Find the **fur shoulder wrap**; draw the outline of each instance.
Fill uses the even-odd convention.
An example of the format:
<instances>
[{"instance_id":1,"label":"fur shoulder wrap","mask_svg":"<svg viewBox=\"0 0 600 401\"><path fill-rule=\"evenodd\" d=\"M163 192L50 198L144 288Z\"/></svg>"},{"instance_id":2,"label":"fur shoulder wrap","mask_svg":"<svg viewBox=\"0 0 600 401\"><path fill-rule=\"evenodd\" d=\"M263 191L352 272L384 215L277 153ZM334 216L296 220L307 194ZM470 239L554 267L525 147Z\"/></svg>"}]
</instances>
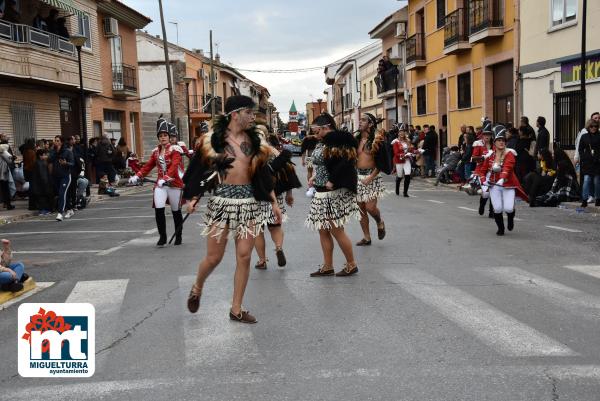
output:
<instances>
[{"instance_id":1,"label":"fur shoulder wrap","mask_svg":"<svg viewBox=\"0 0 600 401\"><path fill-rule=\"evenodd\" d=\"M351 160L357 160L357 149L358 145L356 140L350 133L341 131L332 131L321 140L324 145L323 156L325 159L336 158L341 158Z\"/></svg>"}]
</instances>

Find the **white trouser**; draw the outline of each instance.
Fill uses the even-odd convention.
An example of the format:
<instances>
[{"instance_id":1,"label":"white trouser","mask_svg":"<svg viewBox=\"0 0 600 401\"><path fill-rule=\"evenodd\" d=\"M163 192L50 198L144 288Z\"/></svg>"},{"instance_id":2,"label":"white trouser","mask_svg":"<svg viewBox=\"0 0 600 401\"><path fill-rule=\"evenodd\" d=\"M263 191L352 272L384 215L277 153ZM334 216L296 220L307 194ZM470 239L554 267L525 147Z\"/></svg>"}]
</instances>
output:
<instances>
[{"instance_id":1,"label":"white trouser","mask_svg":"<svg viewBox=\"0 0 600 401\"><path fill-rule=\"evenodd\" d=\"M499 186L493 185L490 189L490 196L493 208L495 213L503 213L501 212L511 213L514 211L515 197L515 188L506 188Z\"/></svg>"},{"instance_id":2,"label":"white trouser","mask_svg":"<svg viewBox=\"0 0 600 401\"><path fill-rule=\"evenodd\" d=\"M397 176L398 178L402 178L406 175L411 175L412 168L411 163L409 159L406 159L404 163L398 164L395 165L396 169Z\"/></svg>"},{"instance_id":3,"label":"white trouser","mask_svg":"<svg viewBox=\"0 0 600 401\"><path fill-rule=\"evenodd\" d=\"M180 209L180 205L179 205L182 192L181 188L161 187L155 187L154 190L154 204L155 208L165 208L167 199L168 199L172 211L176 211Z\"/></svg>"}]
</instances>

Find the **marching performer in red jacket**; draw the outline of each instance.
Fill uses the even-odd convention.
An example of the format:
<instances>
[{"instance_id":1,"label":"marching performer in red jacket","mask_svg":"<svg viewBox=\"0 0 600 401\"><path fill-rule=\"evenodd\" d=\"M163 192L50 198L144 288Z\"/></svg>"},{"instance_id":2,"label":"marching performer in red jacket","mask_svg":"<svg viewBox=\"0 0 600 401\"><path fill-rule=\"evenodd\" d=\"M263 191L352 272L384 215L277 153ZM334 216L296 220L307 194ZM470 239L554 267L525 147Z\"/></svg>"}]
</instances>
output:
<instances>
[{"instance_id":1,"label":"marching performer in red jacket","mask_svg":"<svg viewBox=\"0 0 600 401\"><path fill-rule=\"evenodd\" d=\"M169 143L169 132L175 128L164 119L160 118L157 122L157 135L159 143L157 147L153 150L151 157L142 169L129 179L130 184L136 184L139 180L147 175L157 166L158 175L153 192L153 206L155 210L156 223L160 237L157 246L163 246L167 243L165 208L167 201L170 205L172 212L175 228L175 245L180 245L182 242L182 227L183 219L181 209L183 182L179 171L182 164L182 155L183 151L180 146Z\"/></svg>"},{"instance_id":2,"label":"marching performer in red jacket","mask_svg":"<svg viewBox=\"0 0 600 401\"><path fill-rule=\"evenodd\" d=\"M515 194L526 201L529 200L520 185L514 170L516 159L516 152L512 149L506 148L506 128L501 125L494 126L494 145L495 149L491 156L486 159L479 170L480 179L489 187L489 192L494 211L494 218L498 228L496 235L504 235L505 227L503 217L505 211L508 217L507 227L510 232L514 229L515 205Z\"/></svg>"},{"instance_id":3,"label":"marching performer in red jacket","mask_svg":"<svg viewBox=\"0 0 600 401\"><path fill-rule=\"evenodd\" d=\"M398 132L398 137L392 141L393 153L393 161L395 165L396 173L396 185L395 192L399 197L400 184L404 178L403 197L409 197L407 192L410 184L412 168L411 159L415 156L412 145L408 139L406 127L403 125Z\"/></svg>"},{"instance_id":4,"label":"marching performer in red jacket","mask_svg":"<svg viewBox=\"0 0 600 401\"><path fill-rule=\"evenodd\" d=\"M493 134L491 121L484 119L481 138L473 143L473 148L471 161L477 163L473 175L475 176L479 176L484 164L493 152L493 147L492 138ZM483 192L480 198L478 214L483 215L485 211L485 207L487 202L489 193L486 188L482 188ZM494 213L492 204L490 202L489 217L492 218Z\"/></svg>"}]
</instances>

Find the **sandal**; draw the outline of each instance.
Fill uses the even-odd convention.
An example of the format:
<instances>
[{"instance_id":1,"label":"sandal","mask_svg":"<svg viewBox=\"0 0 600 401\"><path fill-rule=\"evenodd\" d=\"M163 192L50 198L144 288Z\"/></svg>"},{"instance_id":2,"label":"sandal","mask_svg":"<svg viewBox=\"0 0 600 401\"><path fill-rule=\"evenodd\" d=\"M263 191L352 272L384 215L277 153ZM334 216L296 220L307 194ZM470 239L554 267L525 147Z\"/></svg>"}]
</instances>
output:
<instances>
[{"instance_id":1,"label":"sandal","mask_svg":"<svg viewBox=\"0 0 600 401\"><path fill-rule=\"evenodd\" d=\"M377 226L378 238L380 240L384 239L385 235L386 235L385 224L382 220L381 224L381 228L379 225Z\"/></svg>"},{"instance_id":2,"label":"sandal","mask_svg":"<svg viewBox=\"0 0 600 401\"><path fill-rule=\"evenodd\" d=\"M201 291L197 286L198 285L194 284L190 292L188 297L187 304L188 310L192 313L196 313L198 310L200 305Z\"/></svg>"},{"instance_id":3,"label":"sandal","mask_svg":"<svg viewBox=\"0 0 600 401\"><path fill-rule=\"evenodd\" d=\"M257 323L257 319L247 311L241 310L239 314L235 314L230 310L229 314L230 320L250 324Z\"/></svg>"},{"instance_id":4,"label":"sandal","mask_svg":"<svg viewBox=\"0 0 600 401\"><path fill-rule=\"evenodd\" d=\"M358 243L357 241L356 246L367 246L371 245L371 239L367 240L363 238Z\"/></svg>"},{"instance_id":5,"label":"sandal","mask_svg":"<svg viewBox=\"0 0 600 401\"><path fill-rule=\"evenodd\" d=\"M267 268L267 263L268 259L263 259L265 260L260 260L256 263L255 268L261 270L266 270Z\"/></svg>"},{"instance_id":6,"label":"sandal","mask_svg":"<svg viewBox=\"0 0 600 401\"><path fill-rule=\"evenodd\" d=\"M332 276L334 275L334 271L333 267L331 267L325 268L325 266L321 266L318 270L310 274L310 277L330 276Z\"/></svg>"}]
</instances>

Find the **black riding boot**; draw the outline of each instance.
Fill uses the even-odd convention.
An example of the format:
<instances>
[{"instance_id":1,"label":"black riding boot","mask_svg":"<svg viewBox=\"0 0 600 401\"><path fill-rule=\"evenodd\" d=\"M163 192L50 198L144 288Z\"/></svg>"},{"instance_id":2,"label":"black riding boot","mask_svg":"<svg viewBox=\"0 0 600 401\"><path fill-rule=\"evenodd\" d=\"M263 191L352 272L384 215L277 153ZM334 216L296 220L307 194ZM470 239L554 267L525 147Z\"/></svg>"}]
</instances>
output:
<instances>
[{"instance_id":1,"label":"black riding boot","mask_svg":"<svg viewBox=\"0 0 600 401\"><path fill-rule=\"evenodd\" d=\"M494 218L495 215L492 202L491 201L490 199L489 209L489 213L488 217L490 218Z\"/></svg>"},{"instance_id":2,"label":"black riding boot","mask_svg":"<svg viewBox=\"0 0 600 401\"><path fill-rule=\"evenodd\" d=\"M485 207L487 202L487 198L481 197L480 198L479 203L479 207L478 211L479 215L483 215L485 211Z\"/></svg>"},{"instance_id":3,"label":"black riding boot","mask_svg":"<svg viewBox=\"0 0 600 401\"><path fill-rule=\"evenodd\" d=\"M497 235L500 236L504 235L504 231L505 229L504 225L503 214L501 213L497 213L493 215L498 228Z\"/></svg>"},{"instance_id":4,"label":"black riding boot","mask_svg":"<svg viewBox=\"0 0 600 401\"><path fill-rule=\"evenodd\" d=\"M395 194L399 196L400 183L402 182L402 178L398 177L396 177L396 187Z\"/></svg>"},{"instance_id":5,"label":"black riding boot","mask_svg":"<svg viewBox=\"0 0 600 401\"><path fill-rule=\"evenodd\" d=\"M155 208L155 217L158 231L160 238L156 245L159 246L163 246L167 243L166 224L165 212L165 208Z\"/></svg>"},{"instance_id":6,"label":"black riding boot","mask_svg":"<svg viewBox=\"0 0 600 401\"><path fill-rule=\"evenodd\" d=\"M408 192L409 187L411 179L411 177L410 175L406 175L404 178L403 195L405 197L409 197Z\"/></svg>"},{"instance_id":7,"label":"black riding boot","mask_svg":"<svg viewBox=\"0 0 600 401\"><path fill-rule=\"evenodd\" d=\"M181 210L176 210L178 211L172 211L174 224L175 226L175 241L174 245L181 245L182 241L182 232L183 218Z\"/></svg>"},{"instance_id":8,"label":"black riding boot","mask_svg":"<svg viewBox=\"0 0 600 401\"><path fill-rule=\"evenodd\" d=\"M508 231L512 231L514 227L514 222L515 212L513 209L513 212L509 213L507 213L508 219L507 223L507 227Z\"/></svg>"}]
</instances>

